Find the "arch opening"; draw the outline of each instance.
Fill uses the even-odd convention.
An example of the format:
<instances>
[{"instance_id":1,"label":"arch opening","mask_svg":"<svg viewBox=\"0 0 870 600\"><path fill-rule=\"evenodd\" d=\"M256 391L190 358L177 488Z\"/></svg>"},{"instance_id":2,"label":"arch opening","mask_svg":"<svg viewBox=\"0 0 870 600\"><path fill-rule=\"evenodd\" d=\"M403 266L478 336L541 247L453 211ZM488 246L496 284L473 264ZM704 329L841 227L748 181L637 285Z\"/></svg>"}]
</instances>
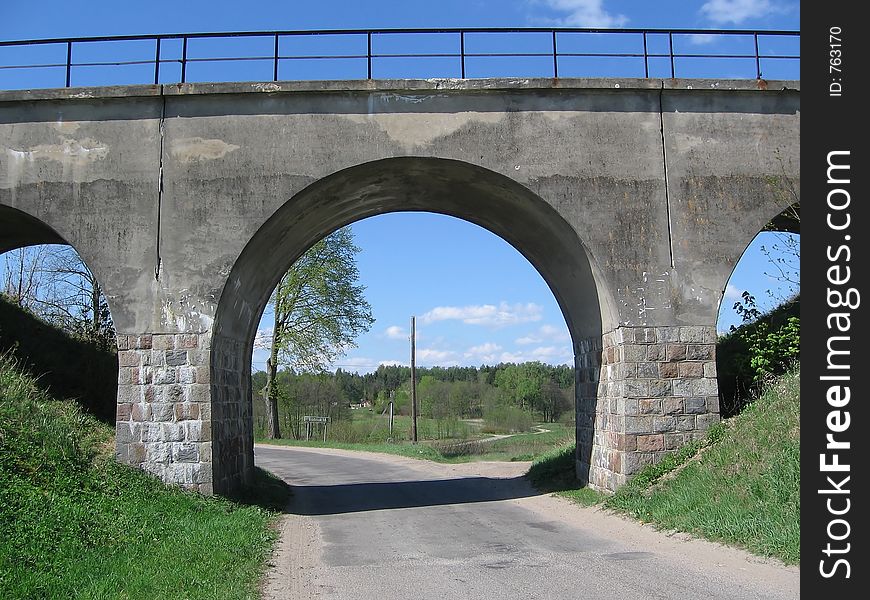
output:
<instances>
[{"instance_id":1,"label":"arch opening","mask_svg":"<svg viewBox=\"0 0 870 600\"><path fill-rule=\"evenodd\" d=\"M719 339L716 359L721 414L724 419L738 414L758 392L765 373L777 374L796 358L800 307L800 203L796 202L771 218L769 222L756 233L733 266L719 302L717 325ZM757 338L757 344L767 345L758 334L762 330L766 332L778 332L781 340L793 340L793 345L785 343L762 363L752 363L754 353L752 339Z\"/></svg>"},{"instance_id":2,"label":"arch opening","mask_svg":"<svg viewBox=\"0 0 870 600\"><path fill-rule=\"evenodd\" d=\"M289 266L318 240L346 224L376 215L404 211L424 211L452 216L481 226L509 243L533 265L551 290L561 310L571 336L575 362L575 401L577 408L578 463L586 466L586 479L591 462L602 333L613 329L612 306L596 267L575 230L545 201L509 178L467 163L443 159L395 158L367 163L338 172L313 184L285 203L260 229L245 248L232 269L217 308L211 341L212 399L212 421L215 491L226 490L248 481L253 468L253 428L250 367L255 333L272 289Z\"/></svg>"},{"instance_id":3,"label":"arch opening","mask_svg":"<svg viewBox=\"0 0 870 600\"><path fill-rule=\"evenodd\" d=\"M53 396L78 402L85 410L105 423L115 424L118 380L118 364L114 326L108 301L98 277L78 251L48 224L20 210L0 205L0 310L0 352L10 352Z\"/></svg>"}]
</instances>

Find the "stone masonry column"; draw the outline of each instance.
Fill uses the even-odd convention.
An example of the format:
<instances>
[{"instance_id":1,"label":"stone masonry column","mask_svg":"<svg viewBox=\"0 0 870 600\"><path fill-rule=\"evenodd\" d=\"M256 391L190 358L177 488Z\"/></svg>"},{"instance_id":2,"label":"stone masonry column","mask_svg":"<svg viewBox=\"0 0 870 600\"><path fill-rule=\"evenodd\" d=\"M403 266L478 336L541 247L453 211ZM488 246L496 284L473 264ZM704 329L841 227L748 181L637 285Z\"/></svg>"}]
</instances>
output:
<instances>
[{"instance_id":1,"label":"stone masonry column","mask_svg":"<svg viewBox=\"0 0 870 600\"><path fill-rule=\"evenodd\" d=\"M136 466L156 475L166 482L206 494L213 493L213 480L209 351L210 333L154 334L118 334L119 382L116 427L116 455L120 462Z\"/></svg>"},{"instance_id":2,"label":"stone masonry column","mask_svg":"<svg viewBox=\"0 0 870 600\"><path fill-rule=\"evenodd\" d=\"M712 326L666 326L662 327L620 327L599 338L584 340L576 347L577 377L577 475L582 481L597 489L614 491L645 465L659 461L663 456L690 441L704 436L710 425L719 421L719 406L715 359L716 330Z\"/></svg>"}]
</instances>

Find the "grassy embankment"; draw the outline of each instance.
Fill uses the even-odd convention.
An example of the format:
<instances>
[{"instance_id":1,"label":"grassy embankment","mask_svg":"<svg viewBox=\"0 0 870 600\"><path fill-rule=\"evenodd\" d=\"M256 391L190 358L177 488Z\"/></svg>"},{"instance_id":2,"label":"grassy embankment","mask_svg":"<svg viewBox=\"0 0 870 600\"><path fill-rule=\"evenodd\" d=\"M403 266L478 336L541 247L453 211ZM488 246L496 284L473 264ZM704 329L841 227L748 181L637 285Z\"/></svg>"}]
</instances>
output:
<instances>
[{"instance_id":1,"label":"grassy embankment","mask_svg":"<svg viewBox=\"0 0 870 600\"><path fill-rule=\"evenodd\" d=\"M758 555L776 557L791 565L800 561L800 474L799 470L800 448L800 374L799 369L783 376L765 388L762 395L737 416L712 428L705 440L689 445L655 465L645 468L613 496L602 496L588 489L566 489L573 467L573 446L558 449L538 460L529 472L534 484L587 505L600 503L606 508L625 513L663 529L682 531L710 539L743 547Z\"/></svg>"},{"instance_id":2,"label":"grassy embankment","mask_svg":"<svg viewBox=\"0 0 870 600\"><path fill-rule=\"evenodd\" d=\"M259 471L258 498L246 498L247 505L216 498L207 498L168 487L143 472L117 464L113 459L113 429L84 412L76 402L56 399L44 389L45 379L38 381L8 352L0 352L0 599L35 598L182 598L223 599L257 597L257 583L267 554L276 535L270 527L275 514L267 508L286 505L287 487ZM0 319L0 336L17 328ZM52 389L62 385L61 379L53 378Z\"/></svg>"}]
</instances>

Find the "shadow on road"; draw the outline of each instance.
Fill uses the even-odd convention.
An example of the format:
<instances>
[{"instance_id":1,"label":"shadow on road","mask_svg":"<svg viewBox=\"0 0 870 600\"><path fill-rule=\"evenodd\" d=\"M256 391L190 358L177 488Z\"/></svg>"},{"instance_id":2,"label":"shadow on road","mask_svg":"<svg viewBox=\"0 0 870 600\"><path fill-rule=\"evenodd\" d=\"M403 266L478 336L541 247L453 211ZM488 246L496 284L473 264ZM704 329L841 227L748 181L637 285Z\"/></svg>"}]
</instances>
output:
<instances>
[{"instance_id":1,"label":"shadow on road","mask_svg":"<svg viewBox=\"0 0 870 600\"><path fill-rule=\"evenodd\" d=\"M302 486L298 485L291 486L294 496L287 509L291 514L308 515L326 515L389 509L410 508L507 500L542 495L524 477L506 478L469 477L454 479L394 482Z\"/></svg>"}]
</instances>

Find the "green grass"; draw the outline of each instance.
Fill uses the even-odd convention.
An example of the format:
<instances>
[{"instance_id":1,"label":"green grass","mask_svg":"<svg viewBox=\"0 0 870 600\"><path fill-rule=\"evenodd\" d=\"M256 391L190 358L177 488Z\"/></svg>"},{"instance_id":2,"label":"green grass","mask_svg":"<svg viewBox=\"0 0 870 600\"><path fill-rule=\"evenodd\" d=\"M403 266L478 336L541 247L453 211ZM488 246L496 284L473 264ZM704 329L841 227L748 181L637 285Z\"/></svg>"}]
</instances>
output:
<instances>
[{"instance_id":1,"label":"green grass","mask_svg":"<svg viewBox=\"0 0 870 600\"><path fill-rule=\"evenodd\" d=\"M143 472L115 463L112 457L112 430L81 411L76 404L51 398L7 354L0 357L0 598L119 598L191 598L216 599L257 598L257 584L267 554L276 536L271 526L275 514L256 506L244 506L224 499L204 497L168 487ZM258 481L267 494L265 504L282 505L278 482L261 472Z\"/></svg>"},{"instance_id":2,"label":"green grass","mask_svg":"<svg viewBox=\"0 0 870 600\"><path fill-rule=\"evenodd\" d=\"M566 483L567 473L573 470L573 445L554 452L532 466L529 478L542 489L554 490L583 504L598 503L664 529L687 532L698 536L742 547L758 555L776 557L790 565L800 561L800 484L799 461L800 455L799 402L800 370L787 374L766 388L763 394L739 415L712 429L704 441L689 445L659 462L644 469L612 496L604 496L587 489L571 489L570 481Z\"/></svg>"},{"instance_id":3,"label":"green grass","mask_svg":"<svg viewBox=\"0 0 870 600\"><path fill-rule=\"evenodd\" d=\"M257 443L284 445L302 447L332 448L361 451L377 452L445 463L453 463L485 460L504 461L519 461L532 460L550 450L556 445L563 444L574 435L572 428L563 424L541 424L544 429L551 429L546 433L528 433L488 442L474 441L462 442L458 440L422 441L415 445L403 440L393 443L378 442L356 443L339 442L328 440L327 442L286 439L272 440L260 438L256 439ZM460 444L465 448L457 448Z\"/></svg>"}]
</instances>

